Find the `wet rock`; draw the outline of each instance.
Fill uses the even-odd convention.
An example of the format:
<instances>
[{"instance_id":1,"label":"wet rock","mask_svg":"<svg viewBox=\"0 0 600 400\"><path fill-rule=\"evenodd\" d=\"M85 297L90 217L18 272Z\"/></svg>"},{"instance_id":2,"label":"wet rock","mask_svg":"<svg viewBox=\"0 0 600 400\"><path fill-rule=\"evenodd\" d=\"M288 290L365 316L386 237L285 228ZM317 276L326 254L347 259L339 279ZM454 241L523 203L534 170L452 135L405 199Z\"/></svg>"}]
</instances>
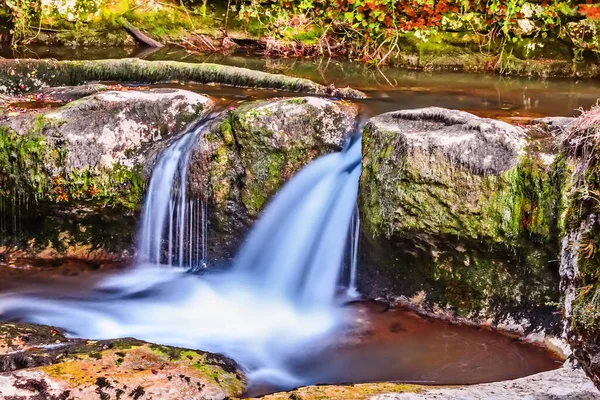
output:
<instances>
[{"instance_id":1,"label":"wet rock","mask_svg":"<svg viewBox=\"0 0 600 400\"><path fill-rule=\"evenodd\" d=\"M599 302L600 296L598 247L600 231L598 200L600 165L600 157L598 151L598 132L600 113L597 107L585 113L574 122L573 128L566 140L567 153L575 162L574 172L571 178L571 188L566 216L567 231L563 241L560 269L562 298L565 323L564 332L576 358L596 386L600 388L600 311Z\"/></svg>"},{"instance_id":2,"label":"wet rock","mask_svg":"<svg viewBox=\"0 0 600 400\"><path fill-rule=\"evenodd\" d=\"M67 153L66 157L58 168L65 168L68 172L75 169L98 168L110 168L116 164L131 168L137 165L143 165L150 145L181 131L187 123L199 117L212 104L208 98L188 91L168 89L150 89L137 91L111 91L95 94L70 103L59 109L33 116L28 114L9 119L1 125L21 135L36 133L46 137L50 145L62 145L61 149Z\"/></svg>"},{"instance_id":3,"label":"wet rock","mask_svg":"<svg viewBox=\"0 0 600 400\"><path fill-rule=\"evenodd\" d=\"M272 394L261 398L265 400L313 399L348 400L421 400L431 399L442 400L459 399L480 400L495 399L499 400L544 399L569 399L592 400L600 399L600 394L581 370L565 367L556 370L542 373L518 379L487 384L480 384L458 387L438 387L393 383L376 383L345 385L326 385L302 387L289 392Z\"/></svg>"},{"instance_id":4,"label":"wet rock","mask_svg":"<svg viewBox=\"0 0 600 400\"><path fill-rule=\"evenodd\" d=\"M13 221L6 229L14 239L8 246L39 252L51 248L54 256L79 256L83 253L96 254L98 249L118 254L129 248L135 228L134 215L141 205L148 173L155 156L185 126L211 108L212 102L206 97L187 91L167 89L130 91L106 91L81 98L62 107L18 114L0 121L0 213L5 213L7 221ZM89 88L73 92L65 90L75 97L93 89Z\"/></svg>"},{"instance_id":5,"label":"wet rock","mask_svg":"<svg viewBox=\"0 0 600 400\"><path fill-rule=\"evenodd\" d=\"M464 112L436 108L386 113L369 121L363 133L363 171L360 184L360 200L363 240L361 277L362 287L370 296L394 298L399 295L415 305L474 319L489 319L493 322L510 321L514 325L532 329L542 327L555 333L560 329L557 309L547 305L558 300L557 281L562 190L566 183L565 162L556 156L556 143L551 135L531 134L520 128L498 121L478 117Z\"/></svg>"},{"instance_id":6,"label":"wet rock","mask_svg":"<svg viewBox=\"0 0 600 400\"><path fill-rule=\"evenodd\" d=\"M571 130L575 123L576 118L570 117L547 117L543 118L537 118L530 122L533 125L545 129L550 133L554 135L561 135L568 134Z\"/></svg>"},{"instance_id":7,"label":"wet rock","mask_svg":"<svg viewBox=\"0 0 600 400\"><path fill-rule=\"evenodd\" d=\"M566 367L556 370L542 373L527 377L509 381L505 381L487 384L474 385L460 388L424 389L418 393L386 393L370 397L371 400L411 400L444 399L448 400L457 399L494 399L511 400L534 399L570 399L593 400L600 399L600 393L586 377L581 370Z\"/></svg>"},{"instance_id":8,"label":"wet rock","mask_svg":"<svg viewBox=\"0 0 600 400\"><path fill-rule=\"evenodd\" d=\"M239 395L245 387L246 379L239 366L232 360L226 357L200 351L155 345L133 339L126 339L99 341L88 341L80 339L65 339L59 331L50 327L14 324L0 324L0 340L21 341L24 333L30 336L32 342L20 349L4 354L0 353L0 365L9 366L0 373L0 393L7 398L32 399L109 399L113 398L130 399L158 398L163 399L222 399ZM26 363L13 363L17 359L29 361ZM49 337L43 332L56 334Z\"/></svg>"},{"instance_id":9,"label":"wet rock","mask_svg":"<svg viewBox=\"0 0 600 400\"><path fill-rule=\"evenodd\" d=\"M237 242L251 221L256 218L268 201L293 174L319 156L342 149L345 140L353 131L358 108L348 103L313 97L305 97L255 102L242 105L214 123L212 129L202 137L192 156L190 175L192 191L201 198L209 199L212 221L211 232L221 232L235 235L236 240L220 239L233 244Z\"/></svg>"}]
</instances>

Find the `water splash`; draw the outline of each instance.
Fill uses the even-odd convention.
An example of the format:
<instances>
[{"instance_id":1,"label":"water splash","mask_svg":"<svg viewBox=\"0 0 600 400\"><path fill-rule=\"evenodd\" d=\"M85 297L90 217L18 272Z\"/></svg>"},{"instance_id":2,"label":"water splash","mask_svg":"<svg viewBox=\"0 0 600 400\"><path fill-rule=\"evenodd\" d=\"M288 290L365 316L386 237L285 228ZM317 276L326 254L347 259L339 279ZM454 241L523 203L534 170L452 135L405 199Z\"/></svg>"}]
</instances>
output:
<instances>
[{"instance_id":1,"label":"water splash","mask_svg":"<svg viewBox=\"0 0 600 400\"><path fill-rule=\"evenodd\" d=\"M293 359L310 348L316 349L340 327L347 311L339 298L341 276L349 237L352 217L355 212L361 153L360 137L351 141L345 151L321 157L296 174L270 203L253 229L230 270L226 272L207 272L199 276L181 268L166 268L160 263L187 265L199 256L180 250L186 232L203 234L185 242L197 249L206 236L205 227L194 222L199 215L206 217L206 207L185 197L186 174L182 169L189 158L191 144L202 130L202 126L175 142L163 155L156 166L147 197L141 232L140 262L145 268L134 268L105 279L90 290L68 296L38 289L0 295L0 318L22 320L61 327L76 336L92 339L134 337L152 342L223 353L237 360L247 371L251 383L265 382L283 389L314 382L314 378L293 370ZM174 193L173 184L177 179L181 188ZM164 241L168 243L165 256Z\"/></svg>"}]
</instances>

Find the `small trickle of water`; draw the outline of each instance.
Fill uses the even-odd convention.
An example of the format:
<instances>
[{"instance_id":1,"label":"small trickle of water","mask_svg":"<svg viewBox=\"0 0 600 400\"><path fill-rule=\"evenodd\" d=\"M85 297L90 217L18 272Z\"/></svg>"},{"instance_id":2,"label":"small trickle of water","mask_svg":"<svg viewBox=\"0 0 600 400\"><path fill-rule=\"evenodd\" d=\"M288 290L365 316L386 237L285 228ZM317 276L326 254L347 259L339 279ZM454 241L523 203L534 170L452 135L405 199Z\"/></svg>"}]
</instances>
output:
<instances>
[{"instance_id":1,"label":"small trickle of water","mask_svg":"<svg viewBox=\"0 0 600 400\"><path fill-rule=\"evenodd\" d=\"M154 169L145 202L139 238L138 265L153 264L167 264L171 266L198 268L206 265L207 206L205 201L197 199L190 199L188 195L188 166L191 152L198 136L213 119L209 118L202 122L192 131L184 135L165 151L160 157Z\"/></svg>"},{"instance_id":2,"label":"small trickle of water","mask_svg":"<svg viewBox=\"0 0 600 400\"><path fill-rule=\"evenodd\" d=\"M360 218L359 211L357 206L353 215L350 228L350 274L347 292L348 297L353 298L357 298L360 296L357 285L358 256L358 251L360 228Z\"/></svg>"}]
</instances>

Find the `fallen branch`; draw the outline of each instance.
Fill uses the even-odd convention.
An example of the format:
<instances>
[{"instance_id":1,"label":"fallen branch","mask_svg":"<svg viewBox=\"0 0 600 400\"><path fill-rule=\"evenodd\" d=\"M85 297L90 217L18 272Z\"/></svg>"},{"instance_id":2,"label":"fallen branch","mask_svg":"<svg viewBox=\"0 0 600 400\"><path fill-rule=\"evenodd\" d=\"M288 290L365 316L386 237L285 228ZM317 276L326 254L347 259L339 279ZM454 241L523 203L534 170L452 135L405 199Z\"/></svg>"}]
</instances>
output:
<instances>
[{"instance_id":1,"label":"fallen branch","mask_svg":"<svg viewBox=\"0 0 600 400\"><path fill-rule=\"evenodd\" d=\"M73 86L96 81L129 82L152 84L170 82L195 82L203 84L220 84L241 87L272 89L347 98L366 98L364 93L350 88L340 89L324 86L309 80L242 68L209 63L187 63L171 61L149 61L138 59L96 60L84 61L74 60L0 59L0 94L18 94L51 86Z\"/></svg>"},{"instance_id":2,"label":"fallen branch","mask_svg":"<svg viewBox=\"0 0 600 400\"><path fill-rule=\"evenodd\" d=\"M163 44L149 37L142 32L136 28L128 21L124 18L121 18L120 21L125 30L135 39L139 42L149 47L159 48L164 46Z\"/></svg>"}]
</instances>

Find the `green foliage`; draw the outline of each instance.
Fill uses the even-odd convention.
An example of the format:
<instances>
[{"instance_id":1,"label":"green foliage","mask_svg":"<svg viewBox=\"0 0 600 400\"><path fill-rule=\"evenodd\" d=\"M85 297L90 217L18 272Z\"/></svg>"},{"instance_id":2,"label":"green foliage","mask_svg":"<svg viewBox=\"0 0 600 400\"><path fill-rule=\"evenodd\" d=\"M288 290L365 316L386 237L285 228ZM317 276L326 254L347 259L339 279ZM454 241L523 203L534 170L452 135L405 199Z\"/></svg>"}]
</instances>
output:
<instances>
[{"instance_id":1,"label":"green foliage","mask_svg":"<svg viewBox=\"0 0 600 400\"><path fill-rule=\"evenodd\" d=\"M351 54L365 60L385 61L391 52L401 52L399 41L406 32L414 31L421 40L427 41L431 31L475 32L487 38L488 44L497 39L504 43L517 43L526 37L559 38L569 39L576 48L575 55L579 59L586 50L597 51L599 47L600 6L574 0L559 1L495 0L480 1L466 0L249 0L241 8L239 17L247 21L260 20L260 28L274 38L288 40L296 34L296 39L306 32L322 32L320 47L331 52L331 42L324 42L326 33L335 39L345 48L351 48ZM582 25L568 26L572 21L584 21Z\"/></svg>"},{"instance_id":2,"label":"green foliage","mask_svg":"<svg viewBox=\"0 0 600 400\"><path fill-rule=\"evenodd\" d=\"M39 16L41 12L41 0L0 0L0 8L6 10L6 14L9 14L12 23L11 32L13 44L15 44L27 37L34 23L39 20Z\"/></svg>"}]
</instances>

